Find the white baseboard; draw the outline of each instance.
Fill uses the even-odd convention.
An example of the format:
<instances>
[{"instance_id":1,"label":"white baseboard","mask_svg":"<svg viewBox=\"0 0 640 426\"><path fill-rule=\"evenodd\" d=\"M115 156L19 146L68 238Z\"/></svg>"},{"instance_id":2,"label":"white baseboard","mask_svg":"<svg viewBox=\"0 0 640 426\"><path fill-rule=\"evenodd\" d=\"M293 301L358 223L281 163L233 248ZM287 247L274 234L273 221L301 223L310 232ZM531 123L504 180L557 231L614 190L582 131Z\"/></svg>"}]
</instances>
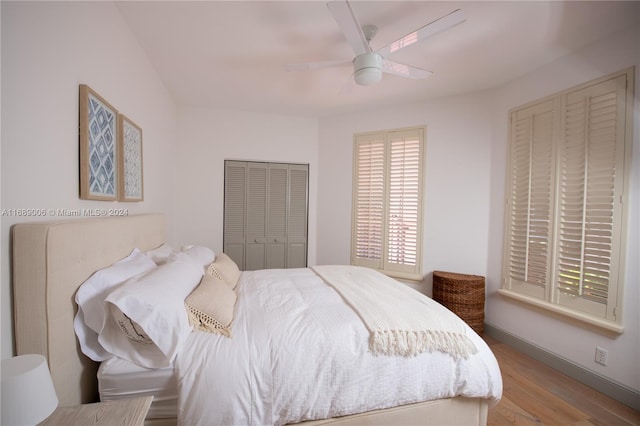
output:
<instances>
[{"instance_id":1,"label":"white baseboard","mask_svg":"<svg viewBox=\"0 0 640 426\"><path fill-rule=\"evenodd\" d=\"M570 361L522 339L512 334L490 324L485 323L484 328L484 333L489 336L494 338L505 344L525 353L532 358L537 360L582 383L640 412L640 392L602 376L581 366L575 364Z\"/></svg>"}]
</instances>

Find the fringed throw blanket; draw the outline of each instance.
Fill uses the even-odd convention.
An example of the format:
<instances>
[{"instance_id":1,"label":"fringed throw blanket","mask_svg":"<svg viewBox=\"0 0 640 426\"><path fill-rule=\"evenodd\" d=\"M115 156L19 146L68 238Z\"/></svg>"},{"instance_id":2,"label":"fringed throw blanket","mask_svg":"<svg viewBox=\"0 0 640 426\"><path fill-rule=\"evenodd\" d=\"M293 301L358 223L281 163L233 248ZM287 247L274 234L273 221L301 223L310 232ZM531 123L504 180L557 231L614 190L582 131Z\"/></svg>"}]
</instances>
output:
<instances>
[{"instance_id":1,"label":"fringed throw blanket","mask_svg":"<svg viewBox=\"0 0 640 426\"><path fill-rule=\"evenodd\" d=\"M332 286L359 315L371 333L370 346L372 353L379 355L415 356L424 352L440 351L449 354L455 359L466 358L478 351L466 334L466 329L463 322L453 313L428 297L381 273L369 268L338 265L324 265L311 267L328 285Z\"/></svg>"}]
</instances>

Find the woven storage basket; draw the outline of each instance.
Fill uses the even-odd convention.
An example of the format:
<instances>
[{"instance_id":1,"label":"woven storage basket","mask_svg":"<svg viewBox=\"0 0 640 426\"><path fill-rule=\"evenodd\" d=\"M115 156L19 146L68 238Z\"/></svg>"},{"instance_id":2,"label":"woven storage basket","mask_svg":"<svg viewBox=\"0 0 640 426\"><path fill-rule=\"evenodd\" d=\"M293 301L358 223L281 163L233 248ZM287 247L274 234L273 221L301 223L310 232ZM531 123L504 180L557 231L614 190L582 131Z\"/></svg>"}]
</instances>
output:
<instances>
[{"instance_id":1,"label":"woven storage basket","mask_svg":"<svg viewBox=\"0 0 640 426\"><path fill-rule=\"evenodd\" d=\"M433 299L449 309L457 315L469 325L479 335L483 335L484 323L485 283L485 278L481 276L470 275L439 271L434 271L433 276Z\"/></svg>"}]
</instances>

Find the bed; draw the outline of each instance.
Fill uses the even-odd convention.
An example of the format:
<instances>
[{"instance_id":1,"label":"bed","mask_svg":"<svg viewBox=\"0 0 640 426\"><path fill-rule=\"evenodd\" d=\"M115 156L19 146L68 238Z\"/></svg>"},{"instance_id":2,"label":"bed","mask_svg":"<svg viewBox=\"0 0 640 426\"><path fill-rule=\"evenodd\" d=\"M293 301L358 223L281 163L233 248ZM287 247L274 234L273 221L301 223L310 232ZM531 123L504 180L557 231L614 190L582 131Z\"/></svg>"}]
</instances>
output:
<instances>
[{"instance_id":1,"label":"bed","mask_svg":"<svg viewBox=\"0 0 640 426\"><path fill-rule=\"evenodd\" d=\"M75 295L80 285L95 272L127 256L133 249L148 250L161 246L165 241L165 220L162 214L145 214L136 216L18 224L12 228L13 260L13 282L16 347L18 354L41 353L48 358L52 376L61 405L73 405L98 401L98 364L83 354L74 331L74 318L76 314ZM306 417L302 416L306 424L438 424L485 424L489 407L499 401L502 385L495 363L492 374L491 392L481 397L452 396L423 402L412 402L398 406L329 418L306 421ZM183 388L190 373L186 368L199 362L196 358L179 355L175 360L182 369L176 380ZM174 424L179 420L169 414L156 415L152 408L148 424ZM191 345L220 345L209 342L203 332L194 332L189 337ZM249 281L251 275L247 273L238 285L239 301L250 288L243 280ZM191 399L183 396L180 409L185 419L193 419L187 400ZM234 319L234 340L241 340L243 318ZM471 339L478 347L483 344L476 334ZM250 311L256 307L246 306ZM226 338L218 335L217 340ZM489 350L483 346L482 351Z\"/></svg>"}]
</instances>

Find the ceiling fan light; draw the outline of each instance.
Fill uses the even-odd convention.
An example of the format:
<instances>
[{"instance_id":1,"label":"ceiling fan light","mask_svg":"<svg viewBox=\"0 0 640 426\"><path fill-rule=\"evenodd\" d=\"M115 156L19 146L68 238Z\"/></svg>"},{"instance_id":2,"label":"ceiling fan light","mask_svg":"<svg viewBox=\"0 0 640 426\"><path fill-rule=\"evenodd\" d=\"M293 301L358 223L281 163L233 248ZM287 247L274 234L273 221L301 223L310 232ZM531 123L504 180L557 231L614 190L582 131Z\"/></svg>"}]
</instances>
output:
<instances>
[{"instance_id":1,"label":"ceiling fan light","mask_svg":"<svg viewBox=\"0 0 640 426\"><path fill-rule=\"evenodd\" d=\"M383 65L382 56L376 53L368 53L357 56L354 60L354 79L357 84L362 85L371 85L379 82L382 78L382 67Z\"/></svg>"},{"instance_id":2,"label":"ceiling fan light","mask_svg":"<svg viewBox=\"0 0 640 426\"><path fill-rule=\"evenodd\" d=\"M380 81L382 77L382 71L377 68L364 68L357 71L354 75L355 82L360 85L364 85L365 86L374 84Z\"/></svg>"}]
</instances>

